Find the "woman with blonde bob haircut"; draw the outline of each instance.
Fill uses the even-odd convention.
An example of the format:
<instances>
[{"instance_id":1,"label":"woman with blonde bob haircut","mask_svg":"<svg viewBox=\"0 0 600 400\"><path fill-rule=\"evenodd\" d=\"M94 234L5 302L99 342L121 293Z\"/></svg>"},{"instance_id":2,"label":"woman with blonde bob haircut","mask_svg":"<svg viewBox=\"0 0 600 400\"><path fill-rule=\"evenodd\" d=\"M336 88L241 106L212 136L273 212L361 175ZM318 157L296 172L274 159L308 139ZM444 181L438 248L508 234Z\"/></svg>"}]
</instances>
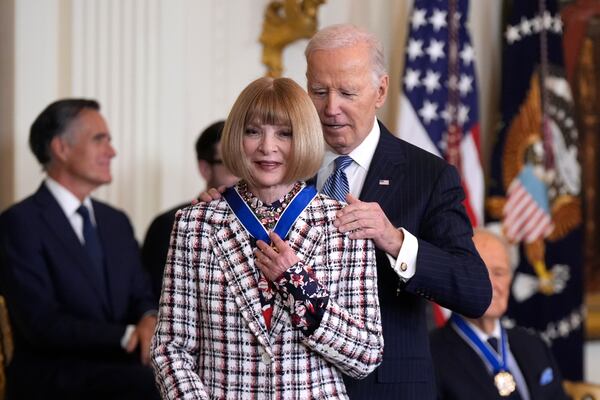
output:
<instances>
[{"instance_id":1,"label":"woman with blonde bob haircut","mask_svg":"<svg viewBox=\"0 0 600 400\"><path fill-rule=\"evenodd\" d=\"M224 191L222 198L188 207L178 212L172 234L163 283L156 334L153 339L151 357L158 385L164 399L282 398L287 399L347 399L342 374L361 379L374 370L382 360L383 342L379 310L374 244L369 240L353 240L336 229L332 222L343 204L319 193L303 180L313 176L319 167L324 147L318 116L306 92L290 79L259 78L244 89L233 106L223 130L222 156L228 168L242 180Z\"/></svg>"},{"instance_id":2,"label":"woman with blonde bob haircut","mask_svg":"<svg viewBox=\"0 0 600 400\"><path fill-rule=\"evenodd\" d=\"M302 132L302 134L294 136L292 153L288 162L289 166L284 180L288 182L310 179L315 175L320 167L324 152L324 142L320 120L313 103L302 88L291 79L283 78L275 80L262 78L253 82L240 94L231 111L223 129L222 152L235 157L224 157L224 162L227 168L234 174L251 183L253 179L245 159L236 155L242 154L243 138L247 123L255 118L267 124L289 124L293 132Z\"/></svg>"}]
</instances>

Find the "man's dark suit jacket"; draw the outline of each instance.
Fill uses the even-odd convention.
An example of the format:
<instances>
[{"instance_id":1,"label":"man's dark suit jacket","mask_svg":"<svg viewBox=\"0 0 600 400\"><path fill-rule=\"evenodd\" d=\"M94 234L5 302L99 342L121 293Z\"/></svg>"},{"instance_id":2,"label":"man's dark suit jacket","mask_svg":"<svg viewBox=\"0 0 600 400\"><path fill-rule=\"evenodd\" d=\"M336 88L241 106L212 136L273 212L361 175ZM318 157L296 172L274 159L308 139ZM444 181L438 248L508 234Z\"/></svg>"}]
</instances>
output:
<instances>
[{"instance_id":1,"label":"man's dark suit jacket","mask_svg":"<svg viewBox=\"0 0 600 400\"><path fill-rule=\"evenodd\" d=\"M402 284L383 251L377 251L378 285L384 340L384 360L376 371L361 381L345 379L350 399L434 399L436 395L434 374L429 347L426 313L427 299L467 316L477 317L483 314L490 303L491 289L487 270L474 247L472 240L472 229L462 204L464 193L456 170L440 158L395 137L380 123L381 135L360 195L362 201L378 203L394 226L404 228L417 237L419 246L415 274L406 284Z\"/></svg>"},{"instance_id":2,"label":"man's dark suit jacket","mask_svg":"<svg viewBox=\"0 0 600 400\"><path fill-rule=\"evenodd\" d=\"M439 399L447 400L458 399L456 400L502 399L493 383L493 377L488 371L483 361L475 351L460 337L450 323L436 330L431 333L431 348L434 361ZM522 372L529 390L531 400L550 399L554 400L567 399L563 389L561 375L550 350L540 338L520 328L507 329L507 336L510 349ZM553 380L542 382L542 375L549 367L552 372Z\"/></svg>"},{"instance_id":3,"label":"man's dark suit jacket","mask_svg":"<svg viewBox=\"0 0 600 400\"><path fill-rule=\"evenodd\" d=\"M127 324L136 324L145 312L157 309L146 274L142 269L138 246L130 223L125 214L98 201L92 201L105 260L108 291L102 289L94 279L89 258L60 206L43 183L36 193L5 211L0 217L0 254L2 262L2 286L6 295L15 338L15 352L13 361L8 370L8 389L14 388L33 389L40 397L52 398L53 390L62 385L76 386L82 384L91 368L100 365L104 368L117 360L125 362L125 352L121 349L120 342Z\"/></svg>"},{"instance_id":4,"label":"man's dark suit jacket","mask_svg":"<svg viewBox=\"0 0 600 400\"><path fill-rule=\"evenodd\" d=\"M190 205L190 202L179 205L157 216L152 222L146 234L142 248L142 262L144 266L149 273L153 291L157 300L159 299L162 287L163 274L170 242L171 233L175 219L176 212L181 209Z\"/></svg>"}]
</instances>

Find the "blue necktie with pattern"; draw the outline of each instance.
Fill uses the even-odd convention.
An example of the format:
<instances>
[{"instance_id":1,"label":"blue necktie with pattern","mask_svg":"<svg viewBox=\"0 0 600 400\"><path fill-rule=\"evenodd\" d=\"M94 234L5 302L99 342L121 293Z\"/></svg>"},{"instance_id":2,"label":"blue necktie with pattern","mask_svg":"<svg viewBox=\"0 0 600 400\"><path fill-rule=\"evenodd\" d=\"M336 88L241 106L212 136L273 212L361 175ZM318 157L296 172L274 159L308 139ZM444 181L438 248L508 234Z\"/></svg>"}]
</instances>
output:
<instances>
[{"instance_id":1,"label":"blue necktie with pattern","mask_svg":"<svg viewBox=\"0 0 600 400\"><path fill-rule=\"evenodd\" d=\"M349 183L346 175L344 171L353 161L351 157L347 155L343 155L335 158L335 167L333 172L327 179L322 188L321 192L334 199L345 201L345 197L349 192Z\"/></svg>"}]
</instances>

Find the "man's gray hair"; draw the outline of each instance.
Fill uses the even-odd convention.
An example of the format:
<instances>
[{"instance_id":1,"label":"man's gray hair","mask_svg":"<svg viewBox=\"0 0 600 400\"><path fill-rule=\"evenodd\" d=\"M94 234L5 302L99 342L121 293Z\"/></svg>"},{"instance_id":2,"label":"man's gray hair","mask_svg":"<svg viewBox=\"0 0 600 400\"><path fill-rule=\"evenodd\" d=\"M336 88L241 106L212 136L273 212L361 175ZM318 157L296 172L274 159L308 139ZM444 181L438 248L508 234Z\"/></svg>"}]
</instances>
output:
<instances>
[{"instance_id":1,"label":"man's gray hair","mask_svg":"<svg viewBox=\"0 0 600 400\"><path fill-rule=\"evenodd\" d=\"M513 272L518 265L519 259L518 249L508 241L504 234L502 230L502 225L499 223L489 223L482 227L478 227L474 228L474 234L479 232L480 234L484 234L494 238L500 243L501 243L504 248Z\"/></svg>"},{"instance_id":2,"label":"man's gray hair","mask_svg":"<svg viewBox=\"0 0 600 400\"><path fill-rule=\"evenodd\" d=\"M383 49L383 45L375 35L364 29L351 24L338 24L329 26L318 31L309 42L305 50L305 56L307 60L312 52L319 50L330 50L351 47L360 44L365 44L369 50L372 68L375 78L376 85L378 85L380 78L387 74L385 64Z\"/></svg>"}]
</instances>

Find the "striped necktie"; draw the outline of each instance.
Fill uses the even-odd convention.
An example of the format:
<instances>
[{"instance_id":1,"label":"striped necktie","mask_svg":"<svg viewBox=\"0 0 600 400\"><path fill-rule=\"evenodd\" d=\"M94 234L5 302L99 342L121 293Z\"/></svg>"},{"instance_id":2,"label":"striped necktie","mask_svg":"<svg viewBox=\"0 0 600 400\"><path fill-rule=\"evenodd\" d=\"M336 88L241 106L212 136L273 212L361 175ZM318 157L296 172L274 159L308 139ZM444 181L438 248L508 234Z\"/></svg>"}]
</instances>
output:
<instances>
[{"instance_id":1,"label":"striped necktie","mask_svg":"<svg viewBox=\"0 0 600 400\"><path fill-rule=\"evenodd\" d=\"M345 197L349 192L349 183L346 175L344 171L353 161L351 157L347 155L343 155L335 158L335 167L333 172L327 179L323 186L321 192L334 199L341 201L345 201Z\"/></svg>"}]
</instances>

